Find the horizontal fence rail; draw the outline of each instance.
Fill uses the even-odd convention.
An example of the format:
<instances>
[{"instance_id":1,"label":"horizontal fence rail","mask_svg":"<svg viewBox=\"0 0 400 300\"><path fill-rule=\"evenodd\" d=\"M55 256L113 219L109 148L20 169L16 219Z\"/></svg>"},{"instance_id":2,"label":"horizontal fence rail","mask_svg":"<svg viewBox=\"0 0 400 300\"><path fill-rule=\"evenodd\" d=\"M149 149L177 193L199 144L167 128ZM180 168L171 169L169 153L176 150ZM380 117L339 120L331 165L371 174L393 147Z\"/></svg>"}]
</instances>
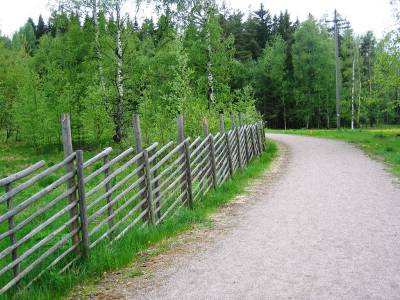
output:
<instances>
[{"instance_id":1,"label":"horizontal fence rail","mask_svg":"<svg viewBox=\"0 0 400 300\"><path fill-rule=\"evenodd\" d=\"M243 124L239 113L239 124L235 124L235 115L231 116L232 128L226 132L222 113L220 121L220 132L214 135L209 133L208 122L204 120L204 137L198 137L193 140L184 136L183 116L177 118L178 142L171 141L162 146L155 143L146 148L142 147L142 141L139 116L134 114L133 123L136 149L131 147L118 154L113 154L113 149L109 147L90 158L84 159L84 153L81 149L73 152L69 116L65 114L61 117L64 152L64 160L47 167L45 161L40 161L19 172L0 180L0 188L5 190L0 196L0 295L12 288L26 288L49 270L63 272L80 259L86 259L88 251L103 241L110 242L120 239L134 226L157 225L184 205L191 207L212 189L215 189L248 164L250 160L265 151L266 143L262 122Z\"/></svg>"}]
</instances>

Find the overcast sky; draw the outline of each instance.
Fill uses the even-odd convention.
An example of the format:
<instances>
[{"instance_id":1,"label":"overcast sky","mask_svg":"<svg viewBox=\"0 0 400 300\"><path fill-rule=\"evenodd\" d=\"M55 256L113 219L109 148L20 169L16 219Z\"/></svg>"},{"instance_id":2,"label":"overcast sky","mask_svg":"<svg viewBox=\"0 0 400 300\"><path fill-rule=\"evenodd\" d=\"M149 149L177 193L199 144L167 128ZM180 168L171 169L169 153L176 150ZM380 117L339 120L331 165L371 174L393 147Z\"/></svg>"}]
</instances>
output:
<instances>
[{"instance_id":1,"label":"overcast sky","mask_svg":"<svg viewBox=\"0 0 400 300\"><path fill-rule=\"evenodd\" d=\"M264 3L265 7L270 10L273 14L277 14L281 11L287 9L291 15L294 21L297 16L300 21L306 19L308 14L310 13L319 19L327 15L331 18L335 7L340 14L346 17L351 22L352 26L356 32L361 34L369 30L373 30L377 37L381 37L385 31L388 31L394 23L389 2L391 0L290 0L225 0L233 8L240 9L247 14L249 9L254 10L258 8L260 3ZM48 0L0 0L0 31L6 35L10 35L18 29L30 16L36 22L41 13L47 21L49 15ZM251 3L251 8L248 4Z\"/></svg>"}]
</instances>

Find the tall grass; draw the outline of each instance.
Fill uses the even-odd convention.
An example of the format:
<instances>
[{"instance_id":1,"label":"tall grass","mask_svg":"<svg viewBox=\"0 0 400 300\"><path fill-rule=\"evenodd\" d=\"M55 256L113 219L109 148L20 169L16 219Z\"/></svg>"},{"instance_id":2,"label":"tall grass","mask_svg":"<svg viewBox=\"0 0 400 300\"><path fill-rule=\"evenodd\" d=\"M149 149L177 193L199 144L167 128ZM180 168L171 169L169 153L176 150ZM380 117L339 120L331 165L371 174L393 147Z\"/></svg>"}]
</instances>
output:
<instances>
[{"instance_id":1,"label":"tall grass","mask_svg":"<svg viewBox=\"0 0 400 300\"><path fill-rule=\"evenodd\" d=\"M193 209L183 208L177 211L173 216L166 219L163 223L156 227L146 227L142 229L138 227L132 229L121 239L111 244L103 243L94 248L90 253L88 258L77 263L66 272L61 274L57 274L56 270L52 270L47 273L27 289L22 289L14 295L8 294L0 296L0 299L57 299L67 294L75 285L93 280L101 277L104 272L118 269L130 263L136 259L139 252L154 244L166 238L174 236L190 228L195 224L206 221L208 216L222 205L233 199L233 197L244 191L250 180L261 174L270 164L276 155L277 149L275 143L269 142L267 146L267 151L263 153L260 157L255 159L243 170L236 173L233 178L229 180L216 190L209 193L202 199L196 202Z\"/></svg>"}]
</instances>

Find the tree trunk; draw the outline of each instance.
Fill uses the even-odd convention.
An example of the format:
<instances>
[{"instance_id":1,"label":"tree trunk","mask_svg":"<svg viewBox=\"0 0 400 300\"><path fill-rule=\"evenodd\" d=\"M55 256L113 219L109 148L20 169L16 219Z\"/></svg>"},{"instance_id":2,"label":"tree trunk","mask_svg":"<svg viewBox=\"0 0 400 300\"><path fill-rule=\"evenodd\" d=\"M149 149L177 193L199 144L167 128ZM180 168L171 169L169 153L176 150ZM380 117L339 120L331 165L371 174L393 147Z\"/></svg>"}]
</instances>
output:
<instances>
[{"instance_id":1,"label":"tree trunk","mask_svg":"<svg viewBox=\"0 0 400 300\"><path fill-rule=\"evenodd\" d=\"M206 36L207 42L208 58L207 67L208 87L208 109L210 109L215 103L214 79L214 77L212 71L212 64L211 59L212 61L212 54L211 35L208 23L207 25L207 32ZM207 17L206 21L209 23L210 21L210 17L208 11L207 12Z\"/></svg>"},{"instance_id":2,"label":"tree trunk","mask_svg":"<svg viewBox=\"0 0 400 300\"><path fill-rule=\"evenodd\" d=\"M117 65L116 80L117 94L116 105L114 115L115 130L115 134L113 138L115 142L120 143L124 137L123 126L123 121L124 109L123 105L124 97L124 89L123 82L124 78L123 69L123 58L122 39L121 35L122 31L122 23L120 14L121 6L119 0L116 4L116 12L117 34L116 40L117 54Z\"/></svg>"}]
</instances>

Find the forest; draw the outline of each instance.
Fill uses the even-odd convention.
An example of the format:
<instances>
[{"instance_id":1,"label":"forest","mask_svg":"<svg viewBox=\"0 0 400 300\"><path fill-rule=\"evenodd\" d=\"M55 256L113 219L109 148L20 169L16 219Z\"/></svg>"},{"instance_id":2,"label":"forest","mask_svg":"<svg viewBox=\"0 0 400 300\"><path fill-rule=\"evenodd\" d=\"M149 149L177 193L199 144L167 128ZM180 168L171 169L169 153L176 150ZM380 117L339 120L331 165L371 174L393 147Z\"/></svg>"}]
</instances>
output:
<instances>
[{"instance_id":1,"label":"forest","mask_svg":"<svg viewBox=\"0 0 400 300\"><path fill-rule=\"evenodd\" d=\"M175 134L175 121L178 113L184 114L189 135L201 134L201 119L206 116L216 128L219 113L245 112L248 118L263 118L269 128L336 128L335 93L335 43L332 25L311 15L303 23L293 19L287 10L273 16L264 4L247 14L209 0L153 0L144 2L123 0L54 0L50 19L28 20L11 38L0 34L0 143L22 143L39 151L49 146L60 144L59 118L62 112L70 112L75 144L88 145L106 143L112 140L116 143L123 143L130 136L132 113L139 113L142 117L144 137L147 143L156 140L164 143ZM353 119L356 128L376 127L400 123L400 26L379 39L370 31L362 35L356 35L350 26L339 33L339 42L342 126L349 127ZM153 9L152 18L144 18L140 16L144 4ZM393 0L393 12L396 19L398 2Z\"/></svg>"}]
</instances>

